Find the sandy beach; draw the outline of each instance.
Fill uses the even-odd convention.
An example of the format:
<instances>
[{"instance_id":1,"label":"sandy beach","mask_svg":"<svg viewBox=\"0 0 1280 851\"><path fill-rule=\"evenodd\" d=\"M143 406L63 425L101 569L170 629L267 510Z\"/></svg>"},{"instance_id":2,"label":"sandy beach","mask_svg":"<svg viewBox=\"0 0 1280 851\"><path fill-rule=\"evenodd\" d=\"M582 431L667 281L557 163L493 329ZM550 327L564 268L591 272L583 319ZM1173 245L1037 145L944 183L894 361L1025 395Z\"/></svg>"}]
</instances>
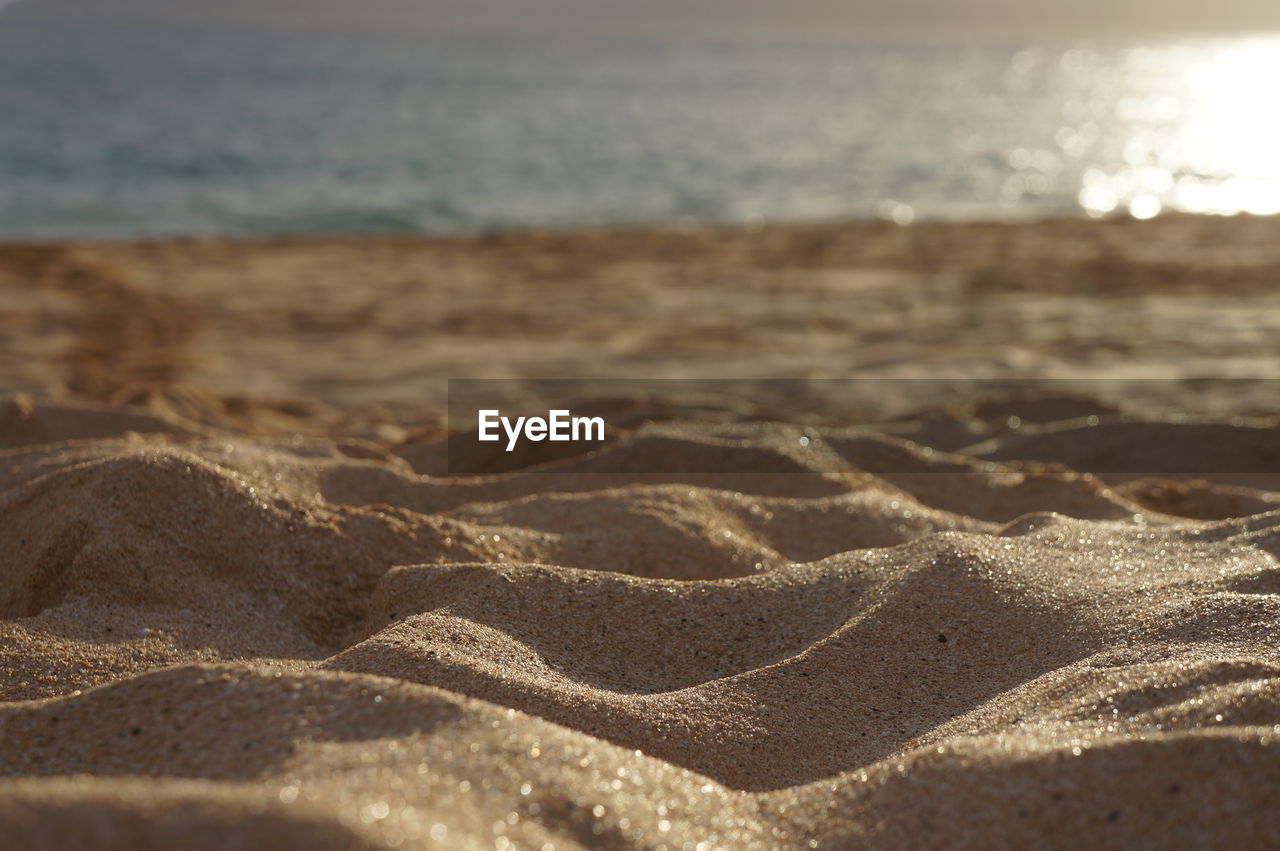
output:
<instances>
[{"instance_id":1,"label":"sandy beach","mask_svg":"<svg viewBox=\"0 0 1280 851\"><path fill-rule=\"evenodd\" d=\"M883 222L432 237L6 243L0 251L0 845L18 848L584 848L1261 847L1280 831L1272 796L1280 775L1280 451L1272 381L1237 385L1222 378L1280 379L1280 219L1170 217L897 226ZM606 445L486 476L451 475L445 459L447 378L774 379L759 396L614 400L622 426ZM1030 379L1031 393L938 399L923 379ZM883 397L850 401L825 379L883 378ZM1043 379L1098 380L1099 393L1058 392Z\"/></svg>"}]
</instances>

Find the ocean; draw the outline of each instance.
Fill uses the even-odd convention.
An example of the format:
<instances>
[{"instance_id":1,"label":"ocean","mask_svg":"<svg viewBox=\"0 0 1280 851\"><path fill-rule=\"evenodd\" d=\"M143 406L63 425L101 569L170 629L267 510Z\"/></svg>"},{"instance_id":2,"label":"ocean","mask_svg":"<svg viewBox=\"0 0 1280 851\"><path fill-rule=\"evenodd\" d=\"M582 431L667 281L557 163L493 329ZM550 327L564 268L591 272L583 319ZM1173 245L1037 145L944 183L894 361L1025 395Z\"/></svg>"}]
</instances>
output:
<instances>
[{"instance_id":1,"label":"ocean","mask_svg":"<svg viewBox=\"0 0 1280 851\"><path fill-rule=\"evenodd\" d=\"M438 233L681 222L762 223L841 218L929 219L1128 214L1146 218L1167 211L1280 213L1280 39L1206 39L1110 45L794 44L526 40L75 27L7 23L0 16L0 237L127 237L169 234Z\"/></svg>"}]
</instances>

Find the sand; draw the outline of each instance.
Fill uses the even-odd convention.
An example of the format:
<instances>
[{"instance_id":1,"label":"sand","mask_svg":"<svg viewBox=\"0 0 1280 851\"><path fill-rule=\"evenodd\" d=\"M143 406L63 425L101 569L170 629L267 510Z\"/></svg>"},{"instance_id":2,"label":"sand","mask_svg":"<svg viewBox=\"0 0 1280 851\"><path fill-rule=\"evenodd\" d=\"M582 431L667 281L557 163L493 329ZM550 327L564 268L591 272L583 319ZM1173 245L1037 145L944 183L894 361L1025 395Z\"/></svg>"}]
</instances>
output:
<instances>
[{"instance_id":1,"label":"sand","mask_svg":"<svg viewBox=\"0 0 1280 851\"><path fill-rule=\"evenodd\" d=\"M0 824L0 846L81 848L803 848L1263 846L1280 830L1272 798L1280 773L1280 473L1271 387L1202 380L1214 376L1280 377L1280 220L1165 218L1149 221L811 226L746 230L697 229L482 237L36 244L0 246ZM521 460L489 476L445 474L445 377L784 378L749 396L614 400L623 427L605 447ZM1038 393L939 400L918 377L1105 376L1090 395L1035 383ZM896 378L856 404L822 378Z\"/></svg>"}]
</instances>

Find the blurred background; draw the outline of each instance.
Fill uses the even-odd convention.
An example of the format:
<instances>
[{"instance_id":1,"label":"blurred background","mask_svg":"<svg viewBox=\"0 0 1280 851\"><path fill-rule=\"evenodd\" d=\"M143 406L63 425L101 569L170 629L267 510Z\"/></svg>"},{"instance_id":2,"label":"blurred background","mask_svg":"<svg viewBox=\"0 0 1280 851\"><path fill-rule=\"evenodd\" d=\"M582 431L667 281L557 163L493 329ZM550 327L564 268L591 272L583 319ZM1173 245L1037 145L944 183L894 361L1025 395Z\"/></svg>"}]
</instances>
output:
<instances>
[{"instance_id":1,"label":"blurred background","mask_svg":"<svg viewBox=\"0 0 1280 851\"><path fill-rule=\"evenodd\" d=\"M1169 210L1220 214L1280 212L1280 39L1280 5L1262 0L1227 0L1195 7L1144 0L1088 0L1071 4L1001 0L807 0L785 4L739 0L627 3L616 0L369 0L271 0L208 4L146 0L21 0L0 10L0 237L426 232L435 233L670 222L762 223L874 217L893 221L1126 214L1145 219Z\"/></svg>"}]
</instances>

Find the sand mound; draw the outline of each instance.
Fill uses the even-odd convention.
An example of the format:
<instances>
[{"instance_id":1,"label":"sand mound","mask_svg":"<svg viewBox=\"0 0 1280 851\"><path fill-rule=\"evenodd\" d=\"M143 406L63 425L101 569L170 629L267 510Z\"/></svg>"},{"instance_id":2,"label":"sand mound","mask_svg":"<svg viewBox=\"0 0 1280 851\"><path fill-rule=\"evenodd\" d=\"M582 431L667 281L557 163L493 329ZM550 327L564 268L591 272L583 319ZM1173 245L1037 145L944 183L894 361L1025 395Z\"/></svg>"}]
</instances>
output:
<instances>
[{"instance_id":1,"label":"sand mound","mask_svg":"<svg viewBox=\"0 0 1280 851\"><path fill-rule=\"evenodd\" d=\"M1271 490L1146 478L1109 488L1081 463L1136 440L1131 422L1099 427L1074 456L1057 451L1075 421L954 453L867 426L819 431L805 453L790 426L672 423L647 427L598 450L488 477L424 477L375 443L128 428L103 416L100 436L12 448L0 455L0 638L0 774L0 820L21 843L163 848L188 829L210 848L232 842L276 847L531 846L753 847L976 843L996 831L1016 845L1055 830L1104 842L1190 842L1226 831L1243 842L1276 828L1263 791L1280 773L1270 742L1280 720L1280 513ZM1200 424L1157 423L1161 445L1213 465L1223 451ZM1216 422L1244 453L1263 435L1255 428Z\"/></svg>"}]
</instances>

